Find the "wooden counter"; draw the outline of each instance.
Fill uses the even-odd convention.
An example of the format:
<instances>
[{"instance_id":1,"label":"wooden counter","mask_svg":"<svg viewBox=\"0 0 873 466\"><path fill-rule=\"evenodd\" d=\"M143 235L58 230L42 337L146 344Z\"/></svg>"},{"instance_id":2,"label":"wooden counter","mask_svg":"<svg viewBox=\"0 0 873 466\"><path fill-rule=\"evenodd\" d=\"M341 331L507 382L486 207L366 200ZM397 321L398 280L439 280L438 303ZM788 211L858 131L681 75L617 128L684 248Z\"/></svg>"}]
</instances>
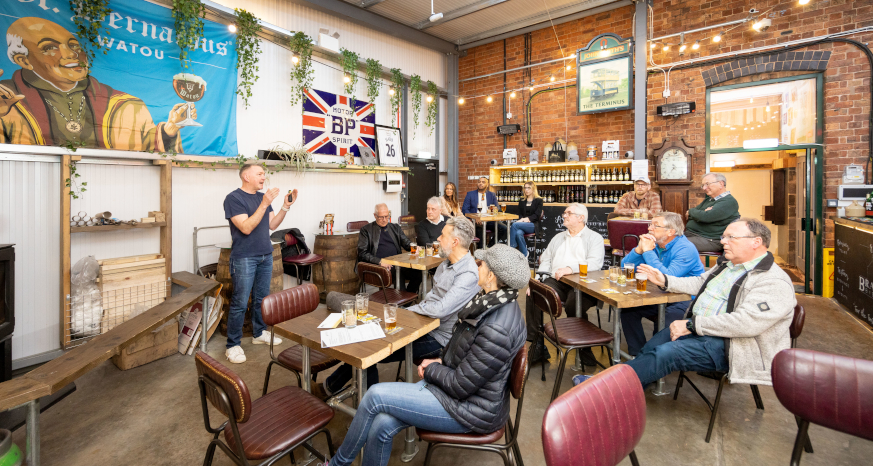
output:
<instances>
[{"instance_id":1,"label":"wooden counter","mask_svg":"<svg viewBox=\"0 0 873 466\"><path fill-rule=\"evenodd\" d=\"M869 325L873 325L873 224L844 218L835 219L835 234L834 295L835 299Z\"/></svg>"}]
</instances>

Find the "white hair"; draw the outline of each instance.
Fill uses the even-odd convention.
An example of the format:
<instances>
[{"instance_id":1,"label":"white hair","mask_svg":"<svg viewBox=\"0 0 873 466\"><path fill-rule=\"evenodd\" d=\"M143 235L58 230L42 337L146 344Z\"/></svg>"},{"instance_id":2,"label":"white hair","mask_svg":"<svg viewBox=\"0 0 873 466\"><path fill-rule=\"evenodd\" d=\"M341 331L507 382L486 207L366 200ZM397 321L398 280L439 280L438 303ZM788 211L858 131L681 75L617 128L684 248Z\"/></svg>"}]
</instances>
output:
<instances>
[{"instance_id":1,"label":"white hair","mask_svg":"<svg viewBox=\"0 0 873 466\"><path fill-rule=\"evenodd\" d=\"M23 45L23 39L19 36L11 33L7 33L7 55L10 61L14 63L14 59L15 55L22 54L27 57L29 53L28 49Z\"/></svg>"},{"instance_id":2,"label":"white hair","mask_svg":"<svg viewBox=\"0 0 873 466\"><path fill-rule=\"evenodd\" d=\"M583 221L587 224L588 215L588 211L586 206L580 203L571 203L569 206L575 214L583 216Z\"/></svg>"},{"instance_id":3,"label":"white hair","mask_svg":"<svg viewBox=\"0 0 873 466\"><path fill-rule=\"evenodd\" d=\"M432 196L434 197L429 198L427 202L427 206L433 205L438 207L442 206L440 198L436 196Z\"/></svg>"}]
</instances>

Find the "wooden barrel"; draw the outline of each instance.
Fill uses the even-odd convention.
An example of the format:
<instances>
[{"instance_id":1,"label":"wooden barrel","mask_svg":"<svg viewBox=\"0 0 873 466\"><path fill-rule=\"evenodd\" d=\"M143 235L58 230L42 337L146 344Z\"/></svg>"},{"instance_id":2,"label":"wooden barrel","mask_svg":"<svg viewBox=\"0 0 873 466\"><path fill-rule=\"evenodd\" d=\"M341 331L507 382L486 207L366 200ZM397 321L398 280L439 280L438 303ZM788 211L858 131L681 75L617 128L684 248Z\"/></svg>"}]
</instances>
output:
<instances>
[{"instance_id":1,"label":"wooden barrel","mask_svg":"<svg viewBox=\"0 0 873 466\"><path fill-rule=\"evenodd\" d=\"M400 223L401 228L403 232L411 242L416 242L417 235L416 230L417 223Z\"/></svg>"},{"instance_id":2,"label":"wooden barrel","mask_svg":"<svg viewBox=\"0 0 873 466\"><path fill-rule=\"evenodd\" d=\"M222 248L220 254L216 275L216 280L223 285L221 291L223 314L219 326L219 330L222 335L227 335L227 319L229 315L231 299L233 292L233 284L230 272L229 261L231 252L231 248ZM274 243L272 255L273 264L270 285L270 294L275 293L283 290L283 270L280 245ZM248 307L245 314L243 326L243 336L252 336L251 307L251 295Z\"/></svg>"},{"instance_id":3,"label":"wooden barrel","mask_svg":"<svg viewBox=\"0 0 873 466\"><path fill-rule=\"evenodd\" d=\"M317 234L315 241L313 252L325 257L321 267L317 266L312 270L313 283L318 287L319 291L324 293L335 291L350 294L357 294L359 286L355 268L357 252L358 233L347 233L346 234L328 235Z\"/></svg>"}]
</instances>

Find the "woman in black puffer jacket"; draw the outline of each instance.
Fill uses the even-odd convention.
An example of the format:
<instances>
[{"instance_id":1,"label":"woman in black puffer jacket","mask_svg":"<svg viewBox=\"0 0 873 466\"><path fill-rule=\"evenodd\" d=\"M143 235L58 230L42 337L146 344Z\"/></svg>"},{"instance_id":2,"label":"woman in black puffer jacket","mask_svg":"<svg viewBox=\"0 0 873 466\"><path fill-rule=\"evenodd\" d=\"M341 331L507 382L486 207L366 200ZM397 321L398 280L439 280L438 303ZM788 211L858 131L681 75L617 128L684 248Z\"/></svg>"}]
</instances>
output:
<instances>
[{"instance_id":1,"label":"woman in black puffer jacket","mask_svg":"<svg viewBox=\"0 0 873 466\"><path fill-rule=\"evenodd\" d=\"M386 465L390 457L392 440L397 433L410 426L447 433L491 433L504 426L509 416L509 401L508 380L515 355L524 345L526 338L525 324L517 300L518 290L527 284L529 277L527 264L520 252L505 245L498 245L487 250L476 251L480 285L484 290L460 310L451 339L443 351L440 359L424 360L419 367L419 376L424 379L417 383L382 383L374 385L366 394L337 453L325 466L342 466L351 464L360 450L364 448L363 466Z\"/></svg>"}]
</instances>

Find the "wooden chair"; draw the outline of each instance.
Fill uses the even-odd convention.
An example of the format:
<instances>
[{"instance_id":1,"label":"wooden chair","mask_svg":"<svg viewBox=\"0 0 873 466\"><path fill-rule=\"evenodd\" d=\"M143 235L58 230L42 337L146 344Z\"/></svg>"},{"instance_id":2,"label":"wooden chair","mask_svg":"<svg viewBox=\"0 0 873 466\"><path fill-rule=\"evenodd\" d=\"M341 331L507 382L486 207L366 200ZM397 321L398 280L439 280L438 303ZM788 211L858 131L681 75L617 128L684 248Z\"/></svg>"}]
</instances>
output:
<instances>
[{"instance_id":1,"label":"wooden chair","mask_svg":"<svg viewBox=\"0 0 873 466\"><path fill-rule=\"evenodd\" d=\"M703 372L698 372L698 374L709 379L718 380L719 384L714 402L710 401L691 380L684 371L680 371L676 387L674 391L674 400L677 399L679 391L683 384L683 381L687 381L707 405L711 413L709 425L705 440L709 444L718 410L723 389L727 380L728 372L709 371ZM805 312L802 305L795 305L793 318L789 328L792 349L796 346L796 342L802 331L805 319ZM757 385L750 385L750 386L757 409L764 410L763 402ZM807 444L808 451L812 452L811 444Z\"/></svg>"},{"instance_id":2,"label":"wooden chair","mask_svg":"<svg viewBox=\"0 0 873 466\"><path fill-rule=\"evenodd\" d=\"M239 376L203 352L198 351L195 357L202 408L206 430L214 436L207 449L204 465L208 466L212 464L216 446L221 448L237 465L249 466L252 460L263 466L272 465L286 455L291 455L291 462L294 462L292 450L302 445L323 461L328 459L306 442L322 432L326 438L330 456L334 455L330 434L326 428L334 415L333 410L323 402L300 388L287 386L252 401L247 385ZM228 419L219 426L212 428L207 402ZM224 441L218 438L224 432Z\"/></svg>"},{"instance_id":3,"label":"wooden chair","mask_svg":"<svg viewBox=\"0 0 873 466\"><path fill-rule=\"evenodd\" d=\"M424 465L428 466L431 462L432 454L439 448L454 448L493 452L499 454L507 466L513 464L523 466L523 462L518 444L518 435L526 383L529 371L526 347L522 346L514 358L508 382L511 396L517 400L515 420L508 419L506 425L493 433L485 434L468 433L464 434L452 434L436 432L417 428L416 431L421 440L428 442L428 446ZM502 437L506 437L504 443L496 444Z\"/></svg>"},{"instance_id":4,"label":"wooden chair","mask_svg":"<svg viewBox=\"0 0 873 466\"><path fill-rule=\"evenodd\" d=\"M372 285L380 290L370 295L369 299L374 302L382 304L396 304L400 306L414 302L419 298L418 294L400 289L391 288L392 282L392 277L390 272L385 268L379 265L362 262L357 263L357 272L361 285L361 291L365 291L365 285Z\"/></svg>"},{"instance_id":5,"label":"wooden chair","mask_svg":"<svg viewBox=\"0 0 873 466\"><path fill-rule=\"evenodd\" d=\"M350 232L358 231L363 227L370 223L370 222L365 220L363 221L356 221L348 222L346 228L347 231Z\"/></svg>"},{"instance_id":6,"label":"wooden chair","mask_svg":"<svg viewBox=\"0 0 873 466\"><path fill-rule=\"evenodd\" d=\"M306 284L271 294L264 298L262 305L262 314L265 324L271 327L270 334L270 361L267 367L263 390L263 395L267 395L272 366L276 364L292 372L297 378L298 386L301 386L301 374L303 370L302 345L296 345L284 350L277 357L274 353L273 339L274 335L274 326L284 322L309 313L315 310L319 303L319 293L317 287L312 284ZM310 363L312 379L316 379L318 373L336 365L340 362L316 350L310 350Z\"/></svg>"},{"instance_id":7,"label":"wooden chair","mask_svg":"<svg viewBox=\"0 0 873 466\"><path fill-rule=\"evenodd\" d=\"M541 333L547 341L557 348L560 361L551 397L552 401L557 398L567 358L570 351L599 346L606 348L611 362L611 352L608 345L613 342L613 335L603 330L581 317L568 317L561 319L557 319L563 311L561 301L554 289L539 281L531 279L529 281L530 297L533 301L534 311L538 308L549 315L550 322L543 326ZM542 381L546 381L544 371L545 359L542 363ZM597 362L601 367L606 367Z\"/></svg>"},{"instance_id":8,"label":"wooden chair","mask_svg":"<svg viewBox=\"0 0 873 466\"><path fill-rule=\"evenodd\" d=\"M317 254L301 254L297 239L289 231L284 238L287 246L294 246L298 254L291 256L282 258L283 263L293 265L296 271L297 284L301 286L302 282L300 271L300 266L311 266L312 270L311 271L313 280L314 282L314 270L316 264L322 264L323 283L326 283L324 273L323 263L324 257Z\"/></svg>"}]
</instances>

